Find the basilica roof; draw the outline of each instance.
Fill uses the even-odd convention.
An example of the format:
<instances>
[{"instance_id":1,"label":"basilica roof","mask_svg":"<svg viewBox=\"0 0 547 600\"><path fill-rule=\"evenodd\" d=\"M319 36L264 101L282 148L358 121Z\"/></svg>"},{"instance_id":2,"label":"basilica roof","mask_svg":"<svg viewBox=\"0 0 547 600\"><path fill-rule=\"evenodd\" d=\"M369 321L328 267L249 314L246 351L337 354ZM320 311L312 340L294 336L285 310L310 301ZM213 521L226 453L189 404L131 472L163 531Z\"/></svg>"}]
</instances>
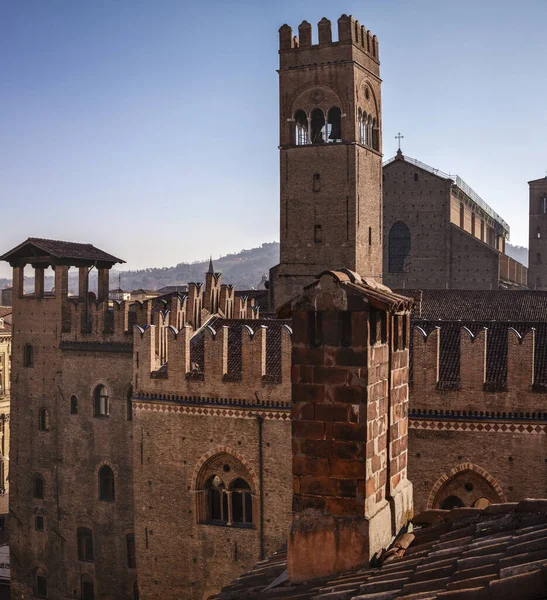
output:
<instances>
[{"instance_id":1,"label":"basilica roof","mask_svg":"<svg viewBox=\"0 0 547 600\"><path fill-rule=\"evenodd\" d=\"M286 563L286 552L282 551L259 563L249 572L238 578L211 599L218 600L388 600L399 598L410 600L511 600L531 600L547 598L547 500L525 500L518 503L491 505L483 509L459 508L450 511L436 510L426 511L414 519L414 530L399 536L388 551L375 561L379 566L373 568L367 565L355 571L298 584L292 584L287 580Z\"/></svg>"}]
</instances>

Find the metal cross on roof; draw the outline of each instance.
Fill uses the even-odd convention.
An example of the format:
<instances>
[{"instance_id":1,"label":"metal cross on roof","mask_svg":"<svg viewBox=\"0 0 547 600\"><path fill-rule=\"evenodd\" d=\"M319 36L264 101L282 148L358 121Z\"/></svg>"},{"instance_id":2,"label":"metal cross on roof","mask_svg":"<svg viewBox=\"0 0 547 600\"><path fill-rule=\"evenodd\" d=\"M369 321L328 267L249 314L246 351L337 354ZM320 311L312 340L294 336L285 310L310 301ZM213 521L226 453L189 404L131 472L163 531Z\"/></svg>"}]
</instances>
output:
<instances>
[{"instance_id":1,"label":"metal cross on roof","mask_svg":"<svg viewBox=\"0 0 547 600\"><path fill-rule=\"evenodd\" d=\"M395 137L398 141L398 150L401 150L401 139L404 139L404 137L399 131L398 133Z\"/></svg>"}]
</instances>

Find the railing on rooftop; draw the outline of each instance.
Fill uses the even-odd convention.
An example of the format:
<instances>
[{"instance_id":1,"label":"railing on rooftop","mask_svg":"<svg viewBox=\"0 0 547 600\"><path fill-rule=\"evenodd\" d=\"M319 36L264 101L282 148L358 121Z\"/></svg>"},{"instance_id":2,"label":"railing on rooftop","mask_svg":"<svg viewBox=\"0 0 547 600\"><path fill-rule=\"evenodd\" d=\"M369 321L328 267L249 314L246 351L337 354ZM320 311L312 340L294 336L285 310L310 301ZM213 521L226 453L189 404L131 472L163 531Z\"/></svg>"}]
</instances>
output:
<instances>
[{"instance_id":1,"label":"railing on rooftop","mask_svg":"<svg viewBox=\"0 0 547 600\"><path fill-rule=\"evenodd\" d=\"M510 229L509 225L459 176L445 173L426 164L418 160L404 155L404 161L414 165L432 174L445 179L449 179L453 181L455 186L463 192L487 214L501 225L507 234L507 239L509 239ZM398 159L394 157L383 163L383 167L385 167Z\"/></svg>"}]
</instances>

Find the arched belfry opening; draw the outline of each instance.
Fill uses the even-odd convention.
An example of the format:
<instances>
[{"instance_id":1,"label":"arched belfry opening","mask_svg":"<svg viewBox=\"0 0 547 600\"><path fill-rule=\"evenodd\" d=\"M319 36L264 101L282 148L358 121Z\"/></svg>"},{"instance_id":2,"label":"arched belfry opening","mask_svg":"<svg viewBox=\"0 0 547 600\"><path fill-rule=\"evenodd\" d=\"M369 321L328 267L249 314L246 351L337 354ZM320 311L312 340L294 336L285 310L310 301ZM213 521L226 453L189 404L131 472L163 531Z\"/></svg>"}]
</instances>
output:
<instances>
[{"instance_id":1,"label":"arched belfry opening","mask_svg":"<svg viewBox=\"0 0 547 600\"><path fill-rule=\"evenodd\" d=\"M325 116L323 110L316 108L311 112L311 144L320 144L325 142Z\"/></svg>"}]
</instances>

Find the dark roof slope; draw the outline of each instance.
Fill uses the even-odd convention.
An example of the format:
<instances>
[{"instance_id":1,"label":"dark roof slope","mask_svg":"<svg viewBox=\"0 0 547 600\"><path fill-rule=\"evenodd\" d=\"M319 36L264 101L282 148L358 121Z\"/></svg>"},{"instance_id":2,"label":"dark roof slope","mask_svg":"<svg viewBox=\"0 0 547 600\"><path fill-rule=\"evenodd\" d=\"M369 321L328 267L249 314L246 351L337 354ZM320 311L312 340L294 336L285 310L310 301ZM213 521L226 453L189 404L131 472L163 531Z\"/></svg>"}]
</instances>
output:
<instances>
[{"instance_id":1,"label":"dark roof slope","mask_svg":"<svg viewBox=\"0 0 547 600\"><path fill-rule=\"evenodd\" d=\"M421 307L416 304L414 314L414 319L453 321L494 321L517 322L547 322L547 291L521 290L399 290L399 293L411 296L418 302L421 295Z\"/></svg>"},{"instance_id":2,"label":"dark roof slope","mask_svg":"<svg viewBox=\"0 0 547 600\"><path fill-rule=\"evenodd\" d=\"M125 261L103 251L90 244L53 240L38 238L29 238L0 257L0 260L13 261L19 259L30 258L37 258L43 256L49 256L60 261L68 261L72 260L76 261L113 263L124 263Z\"/></svg>"},{"instance_id":3,"label":"dark roof slope","mask_svg":"<svg viewBox=\"0 0 547 600\"><path fill-rule=\"evenodd\" d=\"M536 600L547 598L547 500L525 500L518 503L492 505L484 509L461 508L450 511L427 511L416 518L414 531L400 536L391 549L382 555L380 568L365 567L361 570L295 585L288 582L286 575L286 552L281 552L257 564L252 571L243 575L212 598L218 600L312 600L390 600L394 598L454 600L492 600L503 599Z\"/></svg>"}]
</instances>

